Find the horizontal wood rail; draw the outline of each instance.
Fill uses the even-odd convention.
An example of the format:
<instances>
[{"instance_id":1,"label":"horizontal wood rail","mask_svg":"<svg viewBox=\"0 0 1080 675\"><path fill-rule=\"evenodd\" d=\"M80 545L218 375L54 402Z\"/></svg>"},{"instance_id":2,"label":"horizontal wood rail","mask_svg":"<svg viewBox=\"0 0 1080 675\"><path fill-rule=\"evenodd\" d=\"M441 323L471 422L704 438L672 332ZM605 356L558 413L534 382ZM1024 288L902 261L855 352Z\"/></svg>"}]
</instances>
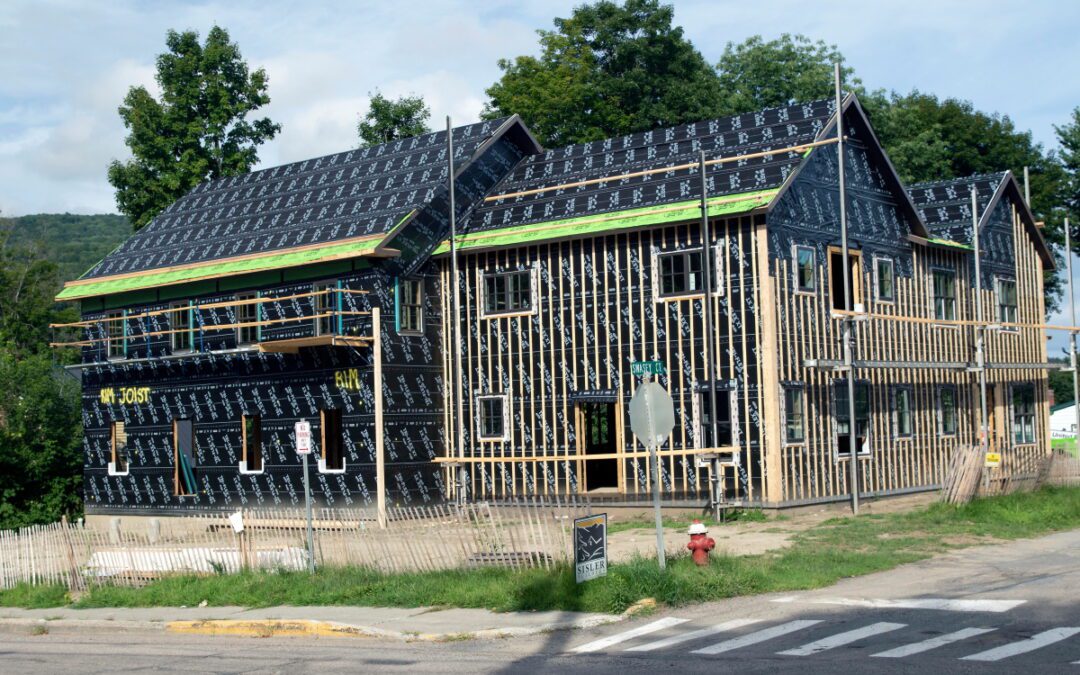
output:
<instances>
[{"instance_id":1,"label":"horizontal wood rail","mask_svg":"<svg viewBox=\"0 0 1080 675\"><path fill-rule=\"evenodd\" d=\"M894 321L937 326L972 326L1012 328L1028 328L1050 330L1059 330L1073 332L1080 332L1080 326L1063 326L1039 323L1000 322L992 321L962 320L942 320L923 317L842 310L832 309L831 314L834 320L847 317Z\"/></svg>"},{"instance_id":2,"label":"horizontal wood rail","mask_svg":"<svg viewBox=\"0 0 1080 675\"><path fill-rule=\"evenodd\" d=\"M651 454L647 451L632 451L621 453L616 453L561 455L488 457L437 457L433 459L437 463L491 463L514 462L547 462L584 461L618 459L633 459L648 458ZM658 451L658 458L671 457L738 453L742 448L733 447L703 448Z\"/></svg>"}]
</instances>

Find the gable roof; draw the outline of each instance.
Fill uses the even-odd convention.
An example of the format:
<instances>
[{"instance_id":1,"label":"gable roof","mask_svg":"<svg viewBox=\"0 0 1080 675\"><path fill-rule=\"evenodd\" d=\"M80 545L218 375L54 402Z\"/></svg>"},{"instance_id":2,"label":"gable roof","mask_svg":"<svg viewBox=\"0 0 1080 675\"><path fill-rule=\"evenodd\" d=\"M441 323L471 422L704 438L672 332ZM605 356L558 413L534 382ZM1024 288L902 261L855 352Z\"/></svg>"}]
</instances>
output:
<instances>
[{"instance_id":1,"label":"gable roof","mask_svg":"<svg viewBox=\"0 0 1080 675\"><path fill-rule=\"evenodd\" d=\"M968 177L920 183L910 186L908 190L928 227L932 236L969 247L973 245L971 202L971 187L975 188L979 219L978 226L981 232L1001 199L1007 197L1016 208L1047 270L1055 269L1054 257L1042 235L1011 171L986 174L976 174Z\"/></svg>"},{"instance_id":2,"label":"gable roof","mask_svg":"<svg viewBox=\"0 0 1080 675\"><path fill-rule=\"evenodd\" d=\"M548 239L680 219L684 211L692 217L698 213L701 187L697 164L704 148L707 160L765 152L814 143L832 114L834 105L832 100L820 100L568 146L523 158L471 214L458 243L463 249L508 246L539 238ZM712 165L707 179L712 213L740 212L767 205L807 153L794 150Z\"/></svg>"},{"instance_id":3,"label":"gable roof","mask_svg":"<svg viewBox=\"0 0 1080 675\"><path fill-rule=\"evenodd\" d=\"M203 183L175 202L76 281L67 283L57 299L72 299L204 278L321 261L320 251L337 258L379 254L383 239L430 201L446 183L446 130L375 146L353 150ZM463 170L492 138L521 121L514 116L453 128L455 167Z\"/></svg>"}]
</instances>

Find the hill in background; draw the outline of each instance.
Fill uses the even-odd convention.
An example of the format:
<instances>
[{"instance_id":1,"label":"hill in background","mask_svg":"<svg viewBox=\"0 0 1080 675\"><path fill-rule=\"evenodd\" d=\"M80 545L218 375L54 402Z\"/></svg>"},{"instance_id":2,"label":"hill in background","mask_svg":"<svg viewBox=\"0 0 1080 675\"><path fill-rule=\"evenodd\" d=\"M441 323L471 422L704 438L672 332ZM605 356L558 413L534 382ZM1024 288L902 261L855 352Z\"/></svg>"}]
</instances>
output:
<instances>
[{"instance_id":1,"label":"hill in background","mask_svg":"<svg viewBox=\"0 0 1080 675\"><path fill-rule=\"evenodd\" d=\"M9 218L11 233L8 245L33 249L46 258L58 264L64 281L78 278L117 246L133 232L126 217L111 214L93 215L66 214L38 214Z\"/></svg>"}]
</instances>

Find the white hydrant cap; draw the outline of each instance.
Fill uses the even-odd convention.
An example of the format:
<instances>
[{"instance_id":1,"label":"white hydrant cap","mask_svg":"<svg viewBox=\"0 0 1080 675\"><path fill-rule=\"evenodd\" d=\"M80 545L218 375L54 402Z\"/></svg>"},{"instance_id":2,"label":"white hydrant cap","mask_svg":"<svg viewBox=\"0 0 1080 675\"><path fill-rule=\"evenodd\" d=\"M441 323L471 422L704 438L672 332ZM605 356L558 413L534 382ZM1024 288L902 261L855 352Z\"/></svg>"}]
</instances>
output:
<instances>
[{"instance_id":1,"label":"white hydrant cap","mask_svg":"<svg viewBox=\"0 0 1080 675\"><path fill-rule=\"evenodd\" d=\"M707 534L707 529L703 523L698 520L694 520L690 527L689 526L688 534L692 535L699 534Z\"/></svg>"}]
</instances>

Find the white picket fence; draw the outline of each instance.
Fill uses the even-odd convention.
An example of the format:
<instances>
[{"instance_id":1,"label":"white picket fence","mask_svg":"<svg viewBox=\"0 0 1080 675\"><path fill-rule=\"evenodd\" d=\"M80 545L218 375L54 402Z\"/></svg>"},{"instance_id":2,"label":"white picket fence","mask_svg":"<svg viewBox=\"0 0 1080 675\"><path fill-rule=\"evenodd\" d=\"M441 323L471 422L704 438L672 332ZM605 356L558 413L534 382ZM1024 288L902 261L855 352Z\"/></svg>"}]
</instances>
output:
<instances>
[{"instance_id":1,"label":"white picket fence","mask_svg":"<svg viewBox=\"0 0 1080 675\"><path fill-rule=\"evenodd\" d=\"M227 513L140 519L139 526L118 526L119 520L102 529L64 522L0 532L0 588L10 588L18 584L62 584L73 590L82 590L93 584L140 585L164 575L236 572L244 569L301 570L307 566L306 521L303 509L243 510L238 513L244 527L237 533ZM314 555L317 566L361 566L385 572L418 572L475 566L502 566L517 569L552 566L571 560L573 519L590 513L587 503L555 498L526 498L502 503L447 504L389 509L383 526L370 510L317 509L314 520Z\"/></svg>"}]
</instances>

